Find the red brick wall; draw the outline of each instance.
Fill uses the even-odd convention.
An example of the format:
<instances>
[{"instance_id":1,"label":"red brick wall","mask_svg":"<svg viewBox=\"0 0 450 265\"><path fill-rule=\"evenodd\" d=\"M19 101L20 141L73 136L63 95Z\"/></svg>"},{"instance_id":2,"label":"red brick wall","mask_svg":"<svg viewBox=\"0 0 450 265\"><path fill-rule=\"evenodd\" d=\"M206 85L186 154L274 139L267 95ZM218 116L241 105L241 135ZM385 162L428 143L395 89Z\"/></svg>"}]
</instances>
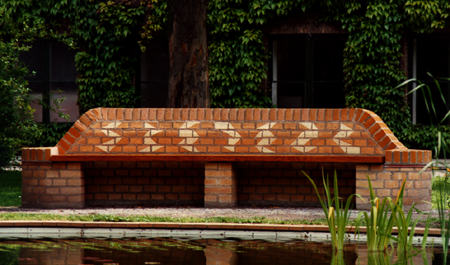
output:
<instances>
[{"instance_id":1,"label":"red brick wall","mask_svg":"<svg viewBox=\"0 0 450 265\"><path fill-rule=\"evenodd\" d=\"M85 203L84 192L84 178L80 163L72 162L54 162L48 161L53 148L29 148L23 150L22 161L22 206L29 208L33 207L44 208L57 208L62 207L79 208L83 208Z\"/></svg>"},{"instance_id":2,"label":"red brick wall","mask_svg":"<svg viewBox=\"0 0 450 265\"><path fill-rule=\"evenodd\" d=\"M86 192L86 206L139 206L203 206L204 176L204 165L201 163L187 162L90 162L84 164L84 168Z\"/></svg>"},{"instance_id":3,"label":"red brick wall","mask_svg":"<svg viewBox=\"0 0 450 265\"><path fill-rule=\"evenodd\" d=\"M280 155L307 155L312 156L323 155L339 157L358 156L364 160L382 157L385 149L405 148L397 139L378 116L372 112L360 109L126 109L118 108L112 109L100 108L91 110L83 115L57 144L59 155L91 155L96 154L119 155L127 154L144 155L164 154L169 155L246 155L250 154L267 156Z\"/></svg>"},{"instance_id":4,"label":"red brick wall","mask_svg":"<svg viewBox=\"0 0 450 265\"><path fill-rule=\"evenodd\" d=\"M55 163L47 162L22 162L22 207L55 208L63 207L80 208L84 207L84 201L83 176L80 163L71 163L59 162Z\"/></svg>"},{"instance_id":5,"label":"red brick wall","mask_svg":"<svg viewBox=\"0 0 450 265\"><path fill-rule=\"evenodd\" d=\"M238 205L243 206L320 206L318 200L311 184L308 179L304 176L303 171L313 178L322 193L323 192L322 175L328 176L331 182L335 171L338 177L339 193L345 200L351 194L355 192L355 166L296 163L278 163L240 163L236 165L236 170L238 186Z\"/></svg>"},{"instance_id":6,"label":"red brick wall","mask_svg":"<svg viewBox=\"0 0 450 265\"><path fill-rule=\"evenodd\" d=\"M387 164L385 165L358 165L356 168L356 193L360 194L362 198L357 198L357 207L360 209L368 209L370 205L370 194L367 177L370 177L375 194L381 198L389 196L393 199L397 197L400 188L403 180L406 179L403 201L405 205L412 205L413 202L417 208L423 210L431 210L431 182L432 174L431 170L422 171L422 167L418 166L414 167L410 165L403 165L399 164L393 165Z\"/></svg>"},{"instance_id":7,"label":"red brick wall","mask_svg":"<svg viewBox=\"0 0 450 265\"><path fill-rule=\"evenodd\" d=\"M24 172L23 202L25 207L84 207L85 202L91 206L158 205L204 205L208 207L232 207L236 205L259 206L265 205L280 206L300 206L317 205L315 196L310 185L299 170L306 169L320 184L321 168L325 166L331 169L338 165L339 182L342 187L341 194L345 196L355 191L363 195L367 194L367 185L363 175L369 175L373 178L377 193L394 195L400 175L408 177L408 188L418 189L418 193L408 190L404 202L430 199L431 177L428 173L420 175L418 170L431 160L431 152L422 150L408 150L393 134L380 118L373 112L362 109L204 109L200 108L184 109L144 109L98 108L85 112L54 148L27 148L23 150ZM364 201L357 200L355 205L364 207Z\"/></svg>"},{"instance_id":8,"label":"red brick wall","mask_svg":"<svg viewBox=\"0 0 450 265\"><path fill-rule=\"evenodd\" d=\"M200 163L184 162L94 162L83 164L86 189L86 206L181 206L203 206L204 186L204 165ZM339 181L340 195L344 198L355 192L355 166L310 164L300 163L239 163L234 165L235 177L237 184L237 205L242 206L319 206L317 198L310 183L301 171L305 170L314 179L322 192L322 167L324 166L325 175L329 175L331 180L336 169ZM217 201L207 206L214 207L232 203L235 199L229 197L213 199L208 197L208 201ZM217 189L212 192L208 189L212 188L211 178L205 184L210 186L206 190L210 196L221 196L223 189L227 189L226 185L219 185ZM230 164L219 164L219 169ZM212 170L210 165L206 170Z\"/></svg>"}]
</instances>

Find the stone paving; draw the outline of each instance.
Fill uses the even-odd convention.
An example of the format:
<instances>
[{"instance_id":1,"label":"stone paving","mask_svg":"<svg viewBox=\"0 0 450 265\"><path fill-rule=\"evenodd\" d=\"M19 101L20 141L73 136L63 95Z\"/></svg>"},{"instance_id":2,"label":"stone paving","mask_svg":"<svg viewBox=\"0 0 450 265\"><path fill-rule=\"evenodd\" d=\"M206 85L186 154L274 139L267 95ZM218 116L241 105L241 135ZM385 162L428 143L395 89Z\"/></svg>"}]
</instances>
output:
<instances>
[{"instance_id":1,"label":"stone paving","mask_svg":"<svg viewBox=\"0 0 450 265\"><path fill-rule=\"evenodd\" d=\"M324 218L323 210L320 208L172 208L97 208L75 209L25 209L14 207L0 207L0 213L43 213L69 215L83 215L94 214L127 216L134 215L143 215L165 217L196 217L200 218L211 217L234 217L241 218L264 217L268 219L283 220L312 220ZM352 211L352 216L356 217L358 211Z\"/></svg>"},{"instance_id":2,"label":"stone paving","mask_svg":"<svg viewBox=\"0 0 450 265\"><path fill-rule=\"evenodd\" d=\"M42 213L68 215L87 215L91 214L112 215L124 216L139 215L180 218L191 217L197 218L218 217L229 217L244 218L263 217L274 220L309 220L324 219L324 214L322 208L173 208L111 208L97 208L75 209L25 209L14 207L0 207L0 214L5 213ZM351 210L351 218L356 218L359 211ZM416 214L415 214L414 218L427 219ZM431 214L437 217L437 211L432 211Z\"/></svg>"}]
</instances>

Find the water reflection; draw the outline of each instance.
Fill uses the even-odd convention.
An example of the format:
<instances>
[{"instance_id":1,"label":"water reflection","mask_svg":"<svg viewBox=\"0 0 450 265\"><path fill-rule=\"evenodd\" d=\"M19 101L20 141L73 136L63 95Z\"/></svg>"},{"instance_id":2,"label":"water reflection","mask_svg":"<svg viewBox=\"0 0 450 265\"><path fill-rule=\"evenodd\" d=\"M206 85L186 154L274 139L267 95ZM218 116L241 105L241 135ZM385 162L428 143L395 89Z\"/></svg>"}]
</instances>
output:
<instances>
[{"instance_id":1,"label":"water reflection","mask_svg":"<svg viewBox=\"0 0 450 265\"><path fill-rule=\"evenodd\" d=\"M119 264L167 264L224 265L281 264L358 265L404 265L424 265L441 264L439 249L428 249L424 252L418 251L406 257L398 257L394 251L369 253L363 245L348 245L343 252L333 253L329 244L298 241L280 243L280 242L217 240L178 240L164 238L166 239L107 240L44 240L22 241L0 241L0 264L21 264L32 265L36 264L53 265L68 264L72 265L87 264L97 265L102 264L114 265Z\"/></svg>"},{"instance_id":2,"label":"water reflection","mask_svg":"<svg viewBox=\"0 0 450 265\"><path fill-rule=\"evenodd\" d=\"M429 248L425 250L419 249L415 249L410 253L405 254L397 255L394 250L388 250L385 252L380 251L376 252L369 251L363 246L355 245L354 251L356 252L357 258L355 262L349 263L352 265L354 264L359 265L421 265L426 265L437 264L433 262L433 249ZM330 265L350 265L344 261L344 251L340 251L333 254L332 259Z\"/></svg>"},{"instance_id":3,"label":"water reflection","mask_svg":"<svg viewBox=\"0 0 450 265\"><path fill-rule=\"evenodd\" d=\"M238 260L237 254L234 250L225 248L221 248L216 246L206 246L204 250L203 249L206 260L206 265L237 265L237 258Z\"/></svg>"}]
</instances>

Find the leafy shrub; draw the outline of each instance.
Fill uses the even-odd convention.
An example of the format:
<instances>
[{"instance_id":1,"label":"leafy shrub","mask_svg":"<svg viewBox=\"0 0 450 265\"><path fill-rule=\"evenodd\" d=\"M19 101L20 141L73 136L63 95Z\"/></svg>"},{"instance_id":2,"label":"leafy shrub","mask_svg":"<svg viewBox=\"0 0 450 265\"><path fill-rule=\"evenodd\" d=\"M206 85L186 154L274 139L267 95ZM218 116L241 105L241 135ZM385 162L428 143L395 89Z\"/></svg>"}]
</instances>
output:
<instances>
[{"instance_id":1,"label":"leafy shrub","mask_svg":"<svg viewBox=\"0 0 450 265\"><path fill-rule=\"evenodd\" d=\"M30 146L55 146L57 143L71 127L73 123L50 123L46 124L42 123L37 125L38 130L34 138L30 141Z\"/></svg>"},{"instance_id":2,"label":"leafy shrub","mask_svg":"<svg viewBox=\"0 0 450 265\"><path fill-rule=\"evenodd\" d=\"M450 126L446 125L411 125L405 132L402 138L403 143L410 148L417 149L433 150L434 154L436 145L438 132L441 132L442 141L450 144Z\"/></svg>"},{"instance_id":3,"label":"leafy shrub","mask_svg":"<svg viewBox=\"0 0 450 265\"><path fill-rule=\"evenodd\" d=\"M0 42L0 166L4 166L8 164L16 153L18 152L21 146L26 145L36 132L36 126L32 119L32 110L29 104L27 83L24 77L28 71L19 63L18 54L21 50L12 42Z\"/></svg>"}]
</instances>

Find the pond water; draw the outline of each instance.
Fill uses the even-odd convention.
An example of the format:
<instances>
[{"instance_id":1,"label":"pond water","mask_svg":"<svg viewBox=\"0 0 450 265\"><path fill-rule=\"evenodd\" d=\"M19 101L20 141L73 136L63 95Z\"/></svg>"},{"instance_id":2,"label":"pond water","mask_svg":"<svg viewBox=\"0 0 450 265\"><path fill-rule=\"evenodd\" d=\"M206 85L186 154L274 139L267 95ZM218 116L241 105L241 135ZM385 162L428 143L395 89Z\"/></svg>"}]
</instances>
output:
<instances>
[{"instance_id":1,"label":"pond water","mask_svg":"<svg viewBox=\"0 0 450 265\"><path fill-rule=\"evenodd\" d=\"M442 264L442 250L437 248L430 248L425 251L418 250L412 254L407 261L400 261L396 258L394 253L384 254L369 254L363 245L349 244L342 256L333 256L330 244L300 241L280 242L271 242L252 240L217 240L213 239L193 240L186 240L163 238L157 239L134 239L112 240L87 239L61 240L0 241L0 264L72 264L76 265L83 264L123 265L128 264L159 264L232 265L243 264L247 265L258 264L325 264L329 265L370 264L406 264L421 265Z\"/></svg>"}]
</instances>

